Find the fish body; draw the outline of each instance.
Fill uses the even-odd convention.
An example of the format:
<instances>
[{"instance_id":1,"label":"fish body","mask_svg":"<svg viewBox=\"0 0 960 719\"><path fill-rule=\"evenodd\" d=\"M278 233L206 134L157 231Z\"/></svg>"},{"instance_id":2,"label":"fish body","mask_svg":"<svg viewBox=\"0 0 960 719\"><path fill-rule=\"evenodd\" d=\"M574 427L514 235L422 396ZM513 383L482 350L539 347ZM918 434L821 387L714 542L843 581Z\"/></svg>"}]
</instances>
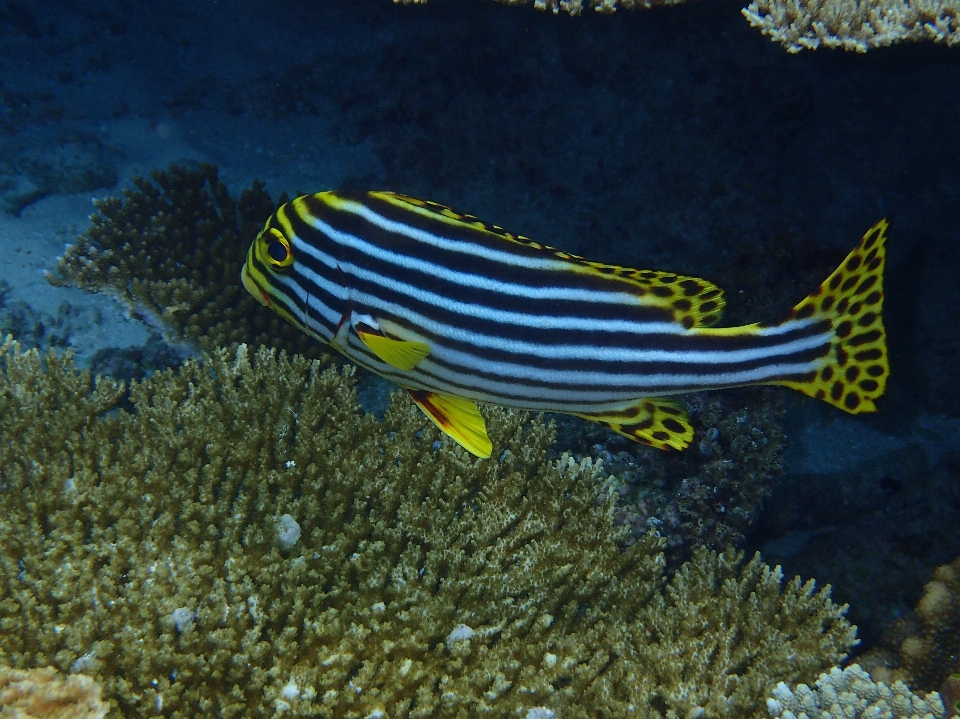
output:
<instances>
[{"instance_id":1,"label":"fish body","mask_svg":"<svg viewBox=\"0 0 960 719\"><path fill-rule=\"evenodd\" d=\"M475 455L489 456L491 448L476 402L492 403L520 409L569 413L599 422L632 439L665 449L687 447L694 433L682 408L664 397L687 392L757 384L787 385L855 414L875 410L874 400L884 393L888 369L882 314L886 221L873 226L841 266L812 294L777 321L717 329L724 305L722 291L708 281L667 272L639 270L594 262L537 243L436 204L388 192L324 192L295 199L279 208L249 249L241 277L250 294L308 334L333 346L350 360L401 385L436 424Z\"/></svg>"}]
</instances>

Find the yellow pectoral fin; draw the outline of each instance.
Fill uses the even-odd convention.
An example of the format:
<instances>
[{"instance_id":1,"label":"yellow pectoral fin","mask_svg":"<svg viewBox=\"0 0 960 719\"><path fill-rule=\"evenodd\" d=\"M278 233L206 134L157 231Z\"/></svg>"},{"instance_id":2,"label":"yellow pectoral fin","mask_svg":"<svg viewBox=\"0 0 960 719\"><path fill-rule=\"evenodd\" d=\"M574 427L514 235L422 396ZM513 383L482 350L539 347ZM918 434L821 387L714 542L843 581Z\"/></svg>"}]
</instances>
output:
<instances>
[{"instance_id":1,"label":"yellow pectoral fin","mask_svg":"<svg viewBox=\"0 0 960 719\"><path fill-rule=\"evenodd\" d=\"M468 451L481 458L491 457L492 443L487 434L484 420L476 404L469 400L454 396L441 395L421 390L407 390L412 399L420 408L440 429Z\"/></svg>"},{"instance_id":2,"label":"yellow pectoral fin","mask_svg":"<svg viewBox=\"0 0 960 719\"><path fill-rule=\"evenodd\" d=\"M363 343L380 359L390 365L404 371L412 370L430 351L429 345L421 342L392 339L375 332L368 332L358 329L357 333Z\"/></svg>"},{"instance_id":3,"label":"yellow pectoral fin","mask_svg":"<svg viewBox=\"0 0 960 719\"><path fill-rule=\"evenodd\" d=\"M685 412L672 402L661 399L642 399L622 410L593 413L576 413L581 417L607 426L614 431L633 440L664 450L671 448L681 450L688 446L694 434Z\"/></svg>"}]
</instances>

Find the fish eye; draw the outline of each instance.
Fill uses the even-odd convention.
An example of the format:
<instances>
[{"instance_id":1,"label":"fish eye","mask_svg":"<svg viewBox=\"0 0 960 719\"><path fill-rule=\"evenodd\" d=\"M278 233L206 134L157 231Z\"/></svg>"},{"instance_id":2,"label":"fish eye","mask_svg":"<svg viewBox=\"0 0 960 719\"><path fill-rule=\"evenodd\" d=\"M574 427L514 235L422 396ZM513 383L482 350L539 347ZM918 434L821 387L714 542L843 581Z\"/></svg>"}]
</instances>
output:
<instances>
[{"instance_id":1,"label":"fish eye","mask_svg":"<svg viewBox=\"0 0 960 719\"><path fill-rule=\"evenodd\" d=\"M269 259L271 264L278 268L285 268L292 264L293 260L292 253L289 243L285 236L278 229L272 228L265 234L264 238L266 254Z\"/></svg>"},{"instance_id":2,"label":"fish eye","mask_svg":"<svg viewBox=\"0 0 960 719\"><path fill-rule=\"evenodd\" d=\"M288 253L287 249L282 242L274 240L268 244L267 251L269 256L277 263L283 262L286 258Z\"/></svg>"}]
</instances>

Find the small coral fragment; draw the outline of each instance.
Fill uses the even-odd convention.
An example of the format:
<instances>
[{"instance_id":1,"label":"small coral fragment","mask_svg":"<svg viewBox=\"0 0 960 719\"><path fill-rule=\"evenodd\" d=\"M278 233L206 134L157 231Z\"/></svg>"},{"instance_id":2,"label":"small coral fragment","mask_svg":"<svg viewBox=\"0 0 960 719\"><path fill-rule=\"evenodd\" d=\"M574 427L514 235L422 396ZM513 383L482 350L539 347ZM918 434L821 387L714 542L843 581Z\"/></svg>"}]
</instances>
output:
<instances>
[{"instance_id":1,"label":"small coral fragment","mask_svg":"<svg viewBox=\"0 0 960 719\"><path fill-rule=\"evenodd\" d=\"M0 667L0 716L4 719L104 719L110 706L101 699L101 687L93 678L80 674L64 677L51 667L25 670Z\"/></svg>"},{"instance_id":2,"label":"small coral fragment","mask_svg":"<svg viewBox=\"0 0 960 719\"><path fill-rule=\"evenodd\" d=\"M284 514L279 518L277 530L281 545L288 549L296 545L300 538L301 534L301 530L300 526L294 518L288 514Z\"/></svg>"}]
</instances>

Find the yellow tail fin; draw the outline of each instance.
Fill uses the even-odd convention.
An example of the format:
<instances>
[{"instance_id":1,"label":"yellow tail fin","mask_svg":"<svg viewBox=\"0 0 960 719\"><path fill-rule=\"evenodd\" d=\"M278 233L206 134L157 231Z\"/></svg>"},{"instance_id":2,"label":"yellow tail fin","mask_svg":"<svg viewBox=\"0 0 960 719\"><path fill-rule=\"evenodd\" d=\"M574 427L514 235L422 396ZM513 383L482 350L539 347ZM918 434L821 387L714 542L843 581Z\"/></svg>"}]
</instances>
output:
<instances>
[{"instance_id":1,"label":"yellow tail fin","mask_svg":"<svg viewBox=\"0 0 960 719\"><path fill-rule=\"evenodd\" d=\"M886 232L889 223L884 219L867 231L858 245L820 287L792 310L790 319L821 318L830 320L835 334L831 350L823 367L805 378L773 383L788 386L854 414L876 411L875 400L884 394L889 370L885 331L882 319Z\"/></svg>"}]
</instances>

